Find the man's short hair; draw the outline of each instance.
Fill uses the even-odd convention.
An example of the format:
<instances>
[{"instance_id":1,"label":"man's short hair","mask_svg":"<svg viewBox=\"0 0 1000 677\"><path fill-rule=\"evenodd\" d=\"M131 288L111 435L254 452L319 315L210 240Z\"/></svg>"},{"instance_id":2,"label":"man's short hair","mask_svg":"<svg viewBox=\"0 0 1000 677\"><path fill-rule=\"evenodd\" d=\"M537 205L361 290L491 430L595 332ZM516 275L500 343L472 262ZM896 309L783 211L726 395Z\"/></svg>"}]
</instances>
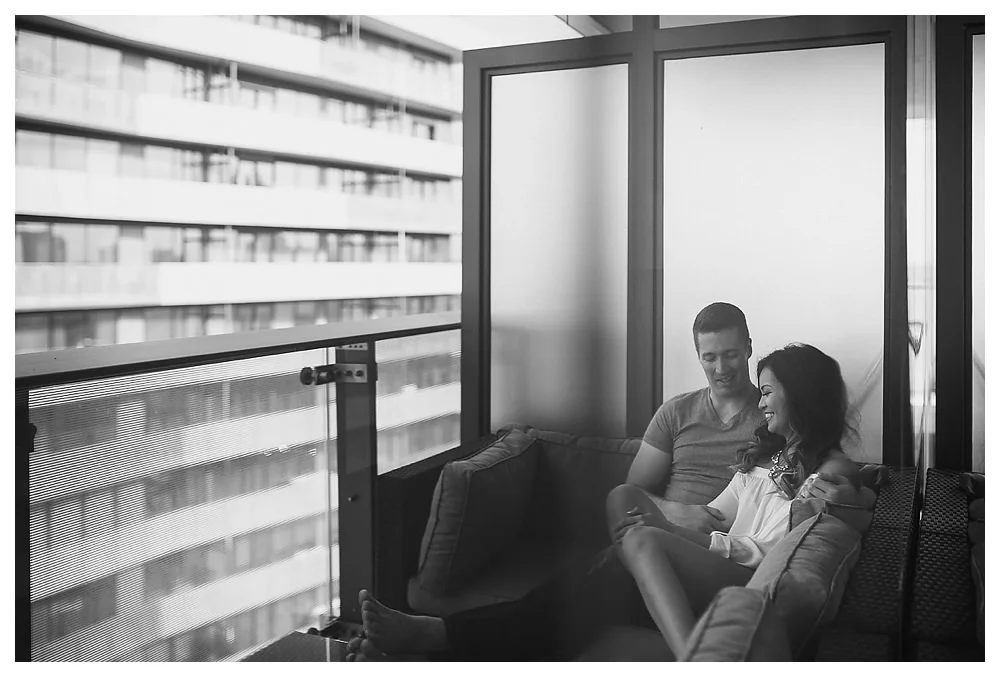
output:
<instances>
[{"instance_id":1,"label":"man's short hair","mask_svg":"<svg viewBox=\"0 0 1000 677\"><path fill-rule=\"evenodd\" d=\"M715 302L702 309L695 318L693 325L693 336L696 347L698 347L698 334L715 333L734 328L739 330L743 339L749 339L749 332L745 315L741 309L732 304L724 302Z\"/></svg>"}]
</instances>

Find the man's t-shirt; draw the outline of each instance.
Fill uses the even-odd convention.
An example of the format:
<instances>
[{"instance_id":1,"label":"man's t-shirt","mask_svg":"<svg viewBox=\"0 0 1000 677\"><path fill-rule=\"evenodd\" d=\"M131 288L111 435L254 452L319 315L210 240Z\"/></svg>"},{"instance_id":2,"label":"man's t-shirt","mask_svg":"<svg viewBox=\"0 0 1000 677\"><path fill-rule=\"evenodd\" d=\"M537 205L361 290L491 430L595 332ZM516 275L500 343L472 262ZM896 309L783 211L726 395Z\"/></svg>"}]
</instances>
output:
<instances>
[{"instance_id":1,"label":"man's t-shirt","mask_svg":"<svg viewBox=\"0 0 1000 677\"><path fill-rule=\"evenodd\" d=\"M729 468L736 462L736 452L747 445L753 438L753 431L764 422L763 414L757 407L759 396L755 389L749 391L745 406L726 423L721 421L710 400L710 390L707 388L679 395L662 404L651 421L643 438L644 442L662 451L673 454L670 476L664 496L668 500L693 505L706 505L724 490L735 472Z\"/></svg>"}]
</instances>

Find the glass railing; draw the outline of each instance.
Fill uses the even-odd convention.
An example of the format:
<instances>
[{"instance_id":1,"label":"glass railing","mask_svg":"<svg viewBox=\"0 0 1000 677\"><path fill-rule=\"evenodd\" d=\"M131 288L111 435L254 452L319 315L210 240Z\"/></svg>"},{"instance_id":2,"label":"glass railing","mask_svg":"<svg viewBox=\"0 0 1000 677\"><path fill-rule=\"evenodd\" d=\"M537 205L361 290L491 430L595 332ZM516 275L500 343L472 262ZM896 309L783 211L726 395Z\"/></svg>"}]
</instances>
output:
<instances>
[{"instance_id":1,"label":"glass railing","mask_svg":"<svg viewBox=\"0 0 1000 677\"><path fill-rule=\"evenodd\" d=\"M454 313L17 356L18 524L27 524L28 543L17 543L16 552L27 552L29 580L17 580L18 625L30 625L30 660L214 661L239 659L292 631L320 625L334 617L357 620L357 588L372 586L373 477L459 445L460 344L458 314ZM351 375L328 380L335 369Z\"/></svg>"}]
</instances>

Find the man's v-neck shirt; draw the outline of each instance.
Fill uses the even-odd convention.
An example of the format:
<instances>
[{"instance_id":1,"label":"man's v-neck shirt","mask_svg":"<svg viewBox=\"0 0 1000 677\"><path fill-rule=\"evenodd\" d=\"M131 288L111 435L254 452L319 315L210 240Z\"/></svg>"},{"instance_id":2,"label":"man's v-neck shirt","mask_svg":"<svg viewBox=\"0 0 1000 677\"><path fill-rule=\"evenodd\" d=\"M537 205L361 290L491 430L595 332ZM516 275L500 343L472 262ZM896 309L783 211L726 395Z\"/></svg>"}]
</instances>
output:
<instances>
[{"instance_id":1,"label":"man's v-neck shirt","mask_svg":"<svg viewBox=\"0 0 1000 677\"><path fill-rule=\"evenodd\" d=\"M759 394L756 388L748 389L745 405L726 422L721 421L710 399L710 389L706 388L676 396L661 405L649 425L643 439L647 444L673 455L670 476L664 498L682 503L701 505L706 504L720 494L732 478L734 471L729 467L736 462L736 452L751 442L754 430L764 422L763 413L758 410Z\"/></svg>"}]
</instances>

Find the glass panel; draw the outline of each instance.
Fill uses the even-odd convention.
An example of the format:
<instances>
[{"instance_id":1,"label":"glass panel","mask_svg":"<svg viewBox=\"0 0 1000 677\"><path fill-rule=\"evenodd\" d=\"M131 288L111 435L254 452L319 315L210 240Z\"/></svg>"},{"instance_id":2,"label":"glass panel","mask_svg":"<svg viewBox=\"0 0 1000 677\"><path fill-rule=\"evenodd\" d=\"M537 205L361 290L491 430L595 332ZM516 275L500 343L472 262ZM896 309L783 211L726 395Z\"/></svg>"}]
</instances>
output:
<instances>
[{"instance_id":1,"label":"glass panel","mask_svg":"<svg viewBox=\"0 0 1000 677\"><path fill-rule=\"evenodd\" d=\"M691 324L699 309L714 301L731 301L746 311L756 358L793 341L813 344L840 362L849 393L860 412L861 450L852 444L846 451L857 460L882 460L882 371L884 304L885 161L883 45L870 45L667 61L664 70L664 336L664 398L705 386L705 378L692 350Z\"/></svg>"},{"instance_id":2,"label":"glass panel","mask_svg":"<svg viewBox=\"0 0 1000 677\"><path fill-rule=\"evenodd\" d=\"M378 423L378 472L382 474L457 446L460 440L461 382L460 374L461 342L460 330L380 341L376 344L376 360L379 366L379 377L377 383L376 416Z\"/></svg>"},{"instance_id":3,"label":"glass panel","mask_svg":"<svg viewBox=\"0 0 1000 677\"><path fill-rule=\"evenodd\" d=\"M626 64L492 78L491 200L491 309L492 313L491 430L512 421L529 420L539 427L583 434L616 436L625 434L625 418L628 147L628 70ZM545 270L545 276L523 275L526 269Z\"/></svg>"},{"instance_id":4,"label":"glass panel","mask_svg":"<svg viewBox=\"0 0 1000 677\"><path fill-rule=\"evenodd\" d=\"M328 518L335 525L336 511L329 511L329 483L338 481L327 462L327 429L335 420L331 387L304 387L297 376L302 366L332 363L327 349L40 389L29 393L30 420L40 429L30 458L31 552L32 660L233 660L286 633L318 624L318 613L339 613L336 584L329 586L330 556L339 556L328 540Z\"/></svg>"},{"instance_id":5,"label":"glass panel","mask_svg":"<svg viewBox=\"0 0 1000 677\"><path fill-rule=\"evenodd\" d=\"M985 192L984 182L985 122L985 58L984 54L985 36L981 34L972 36L972 257L972 311L973 371L972 377L973 395L972 399L973 411L973 471L985 472L985 300L985 227L984 214Z\"/></svg>"}]
</instances>

